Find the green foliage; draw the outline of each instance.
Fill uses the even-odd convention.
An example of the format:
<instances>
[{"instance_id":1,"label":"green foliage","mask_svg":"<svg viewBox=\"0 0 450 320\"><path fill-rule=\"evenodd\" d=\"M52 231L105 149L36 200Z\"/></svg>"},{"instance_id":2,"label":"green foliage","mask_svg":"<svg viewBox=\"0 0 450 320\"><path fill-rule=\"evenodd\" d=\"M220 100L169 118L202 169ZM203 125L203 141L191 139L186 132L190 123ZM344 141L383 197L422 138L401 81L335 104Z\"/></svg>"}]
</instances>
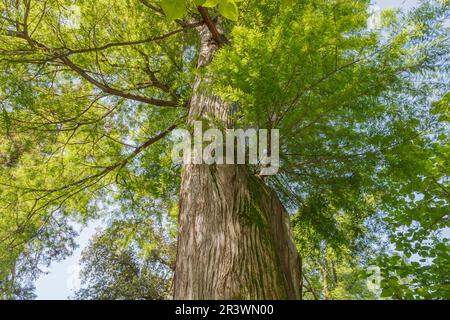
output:
<instances>
[{"instance_id":1,"label":"green foliage","mask_svg":"<svg viewBox=\"0 0 450 320\"><path fill-rule=\"evenodd\" d=\"M169 20L174 20L179 19L183 17L186 11L185 2L184 0L167 0L161 2L161 6L164 11L164 12Z\"/></svg>"},{"instance_id":2,"label":"green foliage","mask_svg":"<svg viewBox=\"0 0 450 320\"><path fill-rule=\"evenodd\" d=\"M281 129L281 173L265 181L275 189L292 216L294 236L303 261L305 298L362 299L381 298L366 288L366 269L372 265L381 267L382 298L421 299L448 299L449 155L449 52L448 33L449 1L426 1L409 13L383 11L381 29L368 29L369 1L327 1L323 0L257 1L210 0L188 1L107 1L2 1L0 13L0 298L33 298L33 281L39 274L38 268L72 253L75 234L69 224L115 215L108 228L97 235L84 255L84 289L77 294L81 298L108 298L157 299L167 297L176 221L180 168L170 158L172 136L163 134L185 123L199 53L197 27L202 20L197 5L208 9L213 22L222 24L227 40L205 72L211 81L209 90L234 105L237 126ZM70 16L69 6L77 4L80 15Z\"/></svg>"},{"instance_id":3,"label":"green foliage","mask_svg":"<svg viewBox=\"0 0 450 320\"><path fill-rule=\"evenodd\" d=\"M282 140L282 173L271 181L291 209L297 213L294 217L294 232L304 260L305 274L320 279L322 267L330 260L346 269L352 261L352 270L378 264L386 277L397 268L392 258L393 253L366 228L369 222L378 224L378 239L383 234L397 250L407 255L430 256L430 272L421 264L407 263L416 267L404 270L414 279L409 286L383 281L383 297L421 298L446 298L448 285L442 276L447 274L448 255L433 248L446 246L442 231L448 224L448 126L445 121L448 110L448 66L442 59L450 54L442 23L448 15L448 4L441 2L429 3L405 16L395 16L394 12L384 13L384 27L380 33L366 29L367 1L343 1L336 3L325 1L298 1L294 6L280 14L276 5L255 5L242 15L248 19L232 30L233 45L222 50L217 56L211 69L211 76L216 78L213 87L223 98L243 107L236 112L236 120L245 126L280 128ZM369 244L378 248L379 260L367 259L373 249ZM415 241L426 242L424 252L414 247ZM265 22L276 18L278 23L269 27ZM444 97L442 101L433 103L433 97ZM394 295L393 287L405 293ZM317 293L322 286L319 281L316 286ZM407 237L402 236L404 227Z\"/></svg>"},{"instance_id":4,"label":"green foliage","mask_svg":"<svg viewBox=\"0 0 450 320\"><path fill-rule=\"evenodd\" d=\"M187 9L192 5L197 6L202 6L206 8L217 8L219 13L229 20L236 21L238 20L238 3L243 0L180 0L161 0L160 4L165 14L170 21L180 19L187 13Z\"/></svg>"}]
</instances>

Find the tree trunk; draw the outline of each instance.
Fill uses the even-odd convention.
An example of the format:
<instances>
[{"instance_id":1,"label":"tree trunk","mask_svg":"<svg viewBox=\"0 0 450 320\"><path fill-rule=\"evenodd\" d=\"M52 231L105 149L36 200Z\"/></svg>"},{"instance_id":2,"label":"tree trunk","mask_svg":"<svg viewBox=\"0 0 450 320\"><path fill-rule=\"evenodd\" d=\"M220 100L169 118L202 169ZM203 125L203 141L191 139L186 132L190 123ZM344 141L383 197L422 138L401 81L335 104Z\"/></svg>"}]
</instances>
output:
<instances>
[{"instance_id":1,"label":"tree trunk","mask_svg":"<svg viewBox=\"0 0 450 320\"><path fill-rule=\"evenodd\" d=\"M301 282L299 257L291 235L289 217L285 209L275 193L265 185L262 179L251 174L245 165L200 165L190 164L183 167L179 206L179 222L178 245L174 284L174 299L301 299L300 286ZM216 124L218 119L228 128L232 127L228 105L215 96L203 91L201 86L207 79L199 76L196 80L190 106L189 121L213 118ZM210 63L218 47L207 27L201 27L199 31L201 40L201 46L198 67L205 67Z\"/></svg>"},{"instance_id":2,"label":"tree trunk","mask_svg":"<svg viewBox=\"0 0 450 320\"><path fill-rule=\"evenodd\" d=\"M328 273L326 263L325 263L323 267L321 269L322 277L323 295L323 299L325 300L329 300L329 296L330 296L329 292L328 283Z\"/></svg>"}]
</instances>

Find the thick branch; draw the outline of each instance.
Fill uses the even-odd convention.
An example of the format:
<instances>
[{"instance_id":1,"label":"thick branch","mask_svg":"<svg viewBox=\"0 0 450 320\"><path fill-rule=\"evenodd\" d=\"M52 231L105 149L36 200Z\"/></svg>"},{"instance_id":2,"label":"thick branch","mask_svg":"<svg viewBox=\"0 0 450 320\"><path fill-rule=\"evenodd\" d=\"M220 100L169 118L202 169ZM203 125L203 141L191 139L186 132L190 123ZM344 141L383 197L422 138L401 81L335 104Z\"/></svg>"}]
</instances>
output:
<instances>
[{"instance_id":1,"label":"thick branch","mask_svg":"<svg viewBox=\"0 0 450 320\"><path fill-rule=\"evenodd\" d=\"M74 64L71 60L66 57L60 57L59 59L66 65L86 80L99 88L104 92L113 95L136 101L145 103L157 106L170 107L178 107L179 105L177 101L168 101L157 99L147 97L121 91L117 89L112 88L109 86L100 82L92 77L85 71L79 67Z\"/></svg>"},{"instance_id":2,"label":"thick branch","mask_svg":"<svg viewBox=\"0 0 450 320\"><path fill-rule=\"evenodd\" d=\"M74 71L87 81L94 85L100 89L104 92L108 94L117 96L122 97L127 99L144 103L157 106L166 107L180 107L179 103L176 101L169 101L151 98L130 93L119 90L111 87L97 80L91 76L84 70L76 65L67 57L63 55L54 54L53 50L47 47L43 44L29 37L28 33L21 32L17 32L16 36L25 39L32 47L39 48L49 54Z\"/></svg>"},{"instance_id":3,"label":"thick branch","mask_svg":"<svg viewBox=\"0 0 450 320\"><path fill-rule=\"evenodd\" d=\"M220 45L227 43L227 39L222 35L219 33L206 8L201 6L198 6L197 8L203 19L209 30L213 36L214 40Z\"/></svg>"}]
</instances>

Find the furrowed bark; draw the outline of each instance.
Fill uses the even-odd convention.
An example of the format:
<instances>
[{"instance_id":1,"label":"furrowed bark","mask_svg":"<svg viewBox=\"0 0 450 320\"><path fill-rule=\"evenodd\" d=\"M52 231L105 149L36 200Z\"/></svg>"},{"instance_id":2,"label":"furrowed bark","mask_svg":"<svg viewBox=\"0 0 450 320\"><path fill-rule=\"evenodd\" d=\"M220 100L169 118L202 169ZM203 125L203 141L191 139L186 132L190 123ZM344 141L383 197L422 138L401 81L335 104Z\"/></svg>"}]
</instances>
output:
<instances>
[{"instance_id":1,"label":"furrowed bark","mask_svg":"<svg viewBox=\"0 0 450 320\"><path fill-rule=\"evenodd\" d=\"M183 167L179 207L179 226L177 259L175 268L174 291L174 299L301 299L300 261L291 234L288 214L275 193L264 184L263 180L251 174L245 165L198 165L190 164ZM224 126L229 128L233 125L229 115L229 107L216 96L202 90L201 84L208 80L199 76L196 80L190 106L189 122L200 119L219 120ZM198 68L208 66L219 46L205 25L199 29L201 46Z\"/></svg>"}]
</instances>

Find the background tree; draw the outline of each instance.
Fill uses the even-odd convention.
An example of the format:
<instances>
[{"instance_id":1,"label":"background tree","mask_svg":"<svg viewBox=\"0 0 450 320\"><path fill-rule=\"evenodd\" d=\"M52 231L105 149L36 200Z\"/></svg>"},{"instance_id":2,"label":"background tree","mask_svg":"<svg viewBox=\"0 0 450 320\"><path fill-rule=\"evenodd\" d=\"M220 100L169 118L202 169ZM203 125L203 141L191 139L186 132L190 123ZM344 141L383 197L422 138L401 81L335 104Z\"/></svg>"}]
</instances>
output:
<instances>
[{"instance_id":1,"label":"background tree","mask_svg":"<svg viewBox=\"0 0 450 320\"><path fill-rule=\"evenodd\" d=\"M153 300L166 299L171 296L172 275L175 258L175 242L170 239L170 235L165 235L161 228L151 223L151 219L132 221L115 221L110 227L94 236L89 245L84 251L81 260L82 267L81 278L84 286L76 293L75 298L79 299L110 300L122 299L129 300Z\"/></svg>"}]
</instances>

